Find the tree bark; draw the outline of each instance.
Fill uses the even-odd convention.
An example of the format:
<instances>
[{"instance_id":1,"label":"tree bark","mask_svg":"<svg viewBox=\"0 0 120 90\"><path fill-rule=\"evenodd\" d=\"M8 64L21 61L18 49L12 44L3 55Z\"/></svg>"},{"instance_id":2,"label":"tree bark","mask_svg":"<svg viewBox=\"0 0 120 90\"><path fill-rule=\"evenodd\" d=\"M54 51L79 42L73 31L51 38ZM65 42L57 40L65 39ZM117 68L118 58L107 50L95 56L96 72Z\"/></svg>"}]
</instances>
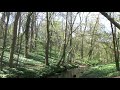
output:
<instances>
[{"instance_id":1,"label":"tree bark","mask_svg":"<svg viewBox=\"0 0 120 90\"><path fill-rule=\"evenodd\" d=\"M13 65L13 56L15 48L17 36L17 29L18 21L20 16L20 12L17 12L16 16L15 17L14 26L13 31L13 35L11 47L10 54L9 65L12 69Z\"/></svg>"},{"instance_id":2,"label":"tree bark","mask_svg":"<svg viewBox=\"0 0 120 90\"><path fill-rule=\"evenodd\" d=\"M116 46L116 33L114 32L112 22L111 24L112 33L113 37L113 41L114 53L116 66L116 70L119 71L120 70L119 67L119 60L117 56L119 55L116 55L120 53L117 53Z\"/></svg>"},{"instance_id":3,"label":"tree bark","mask_svg":"<svg viewBox=\"0 0 120 90\"><path fill-rule=\"evenodd\" d=\"M110 17L107 13L103 12L99 12L103 15L113 24L119 29L120 29L120 24L116 22L112 17L111 19L111 15Z\"/></svg>"},{"instance_id":4,"label":"tree bark","mask_svg":"<svg viewBox=\"0 0 120 90\"><path fill-rule=\"evenodd\" d=\"M66 45L67 35L68 22L68 13L67 11L66 20L66 26L64 36L64 41L63 52L62 56L57 65L58 67L62 62L62 65L65 61L66 53L67 43Z\"/></svg>"},{"instance_id":5,"label":"tree bark","mask_svg":"<svg viewBox=\"0 0 120 90\"><path fill-rule=\"evenodd\" d=\"M31 30L30 34L31 32L30 42L30 47L29 51L32 52L33 44L34 31L33 28L34 30L34 15L33 13L32 17Z\"/></svg>"},{"instance_id":6,"label":"tree bark","mask_svg":"<svg viewBox=\"0 0 120 90\"><path fill-rule=\"evenodd\" d=\"M20 46L20 42L21 44L20 39L20 35L21 23L21 16L20 14L19 21L19 26L18 33L17 46L17 56L16 65L17 68L18 64L20 52L20 48L21 50Z\"/></svg>"},{"instance_id":7,"label":"tree bark","mask_svg":"<svg viewBox=\"0 0 120 90\"><path fill-rule=\"evenodd\" d=\"M50 59L52 55L52 33L53 33L51 29L50 36Z\"/></svg>"},{"instance_id":8,"label":"tree bark","mask_svg":"<svg viewBox=\"0 0 120 90\"><path fill-rule=\"evenodd\" d=\"M7 22L5 26L5 31L4 36L3 47L1 56L0 60L1 64L1 71L2 69L2 62L4 54L4 49L6 48L6 44L7 34L8 26L10 14L10 12L6 12L7 20Z\"/></svg>"},{"instance_id":9,"label":"tree bark","mask_svg":"<svg viewBox=\"0 0 120 90\"><path fill-rule=\"evenodd\" d=\"M111 15L110 17L107 13L103 12L99 12L106 17L111 23L111 26L113 38L114 51L115 56L116 68L117 72L118 71L120 70L119 67L119 60L117 56L118 56L120 55L117 55L116 48L115 36L115 32L114 34L112 23L113 24L119 29L120 29L120 24L116 22L112 17L111 19Z\"/></svg>"},{"instance_id":10,"label":"tree bark","mask_svg":"<svg viewBox=\"0 0 120 90\"><path fill-rule=\"evenodd\" d=\"M97 24L99 24L99 14L96 20L95 25L93 28L92 36L91 40L91 44L89 54L88 52L89 58L90 60L93 52L95 41L95 37L94 37L96 26L97 28Z\"/></svg>"},{"instance_id":11,"label":"tree bark","mask_svg":"<svg viewBox=\"0 0 120 90\"><path fill-rule=\"evenodd\" d=\"M45 53L46 55L45 60L45 64L48 65L49 65L48 59L49 57L49 46L50 40L49 27L49 14L50 13L46 12L47 25L46 30L47 28L47 38L46 49Z\"/></svg>"},{"instance_id":12,"label":"tree bark","mask_svg":"<svg viewBox=\"0 0 120 90\"><path fill-rule=\"evenodd\" d=\"M29 11L27 18L26 24L25 35L25 58L29 57L28 56L28 48L29 36L29 30L31 18L32 13L30 12Z\"/></svg>"},{"instance_id":13,"label":"tree bark","mask_svg":"<svg viewBox=\"0 0 120 90\"><path fill-rule=\"evenodd\" d=\"M19 61L19 54L21 53L21 49L22 49L22 40L23 40L23 36L25 34L25 31L23 30L23 34L20 36L19 50L18 50L17 64L16 64L16 67L18 66L18 61ZM23 28L24 29L24 28Z\"/></svg>"},{"instance_id":14,"label":"tree bark","mask_svg":"<svg viewBox=\"0 0 120 90\"><path fill-rule=\"evenodd\" d=\"M71 64L72 58L72 48L71 50L72 46L72 38L73 26L72 13L71 11L70 13L70 49L71 49L69 53L69 61Z\"/></svg>"},{"instance_id":15,"label":"tree bark","mask_svg":"<svg viewBox=\"0 0 120 90\"><path fill-rule=\"evenodd\" d=\"M2 13L1 22L1 26L0 24L1 28L0 33L1 38L5 37L4 36L4 31L3 31L5 27L5 15L6 17L5 12Z\"/></svg>"},{"instance_id":16,"label":"tree bark","mask_svg":"<svg viewBox=\"0 0 120 90\"><path fill-rule=\"evenodd\" d=\"M37 44L38 32L38 26L41 26L36 24L38 23L36 21L37 21L36 18L36 14L35 12L35 22L34 23L35 27L34 31L35 29L35 42L34 40L35 45L34 46L36 51L37 49Z\"/></svg>"}]
</instances>

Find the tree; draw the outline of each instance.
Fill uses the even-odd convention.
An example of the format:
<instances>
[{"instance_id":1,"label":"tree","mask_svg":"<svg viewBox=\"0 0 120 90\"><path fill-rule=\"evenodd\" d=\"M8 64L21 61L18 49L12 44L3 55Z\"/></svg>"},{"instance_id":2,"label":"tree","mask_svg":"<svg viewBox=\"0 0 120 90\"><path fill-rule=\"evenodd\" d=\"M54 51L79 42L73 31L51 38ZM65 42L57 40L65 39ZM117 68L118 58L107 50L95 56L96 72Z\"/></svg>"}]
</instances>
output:
<instances>
[{"instance_id":1,"label":"tree","mask_svg":"<svg viewBox=\"0 0 120 90\"><path fill-rule=\"evenodd\" d=\"M30 35L31 33L30 38L30 49L29 47L30 52L31 52L33 48L33 44L34 32L34 24L35 20L34 22L35 17L34 19L34 14L33 12L31 23L31 28Z\"/></svg>"},{"instance_id":2,"label":"tree","mask_svg":"<svg viewBox=\"0 0 120 90\"><path fill-rule=\"evenodd\" d=\"M94 48L95 40L95 32L96 30L97 32L96 27L98 27L99 21L99 14L96 20L95 24L93 28L91 41L90 43L91 45L90 46L90 50L88 54L89 55L89 59L91 59L92 53Z\"/></svg>"},{"instance_id":3,"label":"tree","mask_svg":"<svg viewBox=\"0 0 120 90\"><path fill-rule=\"evenodd\" d=\"M82 40L81 40L81 59L83 59L84 53L83 52L84 52L84 35L88 24L88 15L91 14L89 13L87 15L85 19L85 27L84 27L83 33L81 35ZM82 29L81 27L80 29ZM81 20L80 21L81 21ZM81 22L80 22L81 23Z\"/></svg>"},{"instance_id":4,"label":"tree","mask_svg":"<svg viewBox=\"0 0 120 90\"><path fill-rule=\"evenodd\" d=\"M7 32L9 20L10 14L10 12L6 12L7 20L6 24L5 25L5 30L4 35L3 46L1 47L3 47L1 56L0 60L1 64L1 71L2 69L2 63L4 52L5 47L6 49L6 44Z\"/></svg>"},{"instance_id":5,"label":"tree","mask_svg":"<svg viewBox=\"0 0 120 90\"><path fill-rule=\"evenodd\" d=\"M116 51L119 50L115 47L117 47L116 43L117 45L116 40L116 32L114 32L112 23L111 22L111 26L113 38L114 51L115 60L116 64L116 70L119 71L120 70L119 67L119 56L118 58L119 54L118 56L119 53Z\"/></svg>"},{"instance_id":6,"label":"tree","mask_svg":"<svg viewBox=\"0 0 120 90\"><path fill-rule=\"evenodd\" d=\"M119 29L120 29L120 24L118 23L106 13L104 12L99 12L103 15L112 23Z\"/></svg>"},{"instance_id":7,"label":"tree","mask_svg":"<svg viewBox=\"0 0 120 90\"><path fill-rule=\"evenodd\" d=\"M27 59L28 55L28 50L29 48L28 47L29 43L28 45L29 39L29 30L31 18L31 15L34 13L29 12L27 16L26 26L25 31L25 54L24 55Z\"/></svg>"},{"instance_id":8,"label":"tree","mask_svg":"<svg viewBox=\"0 0 120 90\"><path fill-rule=\"evenodd\" d=\"M18 30L17 43L17 56L16 67L18 66L19 56L21 47L21 43L20 40L21 42L20 37L20 32L22 23L21 20L21 16L20 14L19 21L19 26Z\"/></svg>"},{"instance_id":9,"label":"tree","mask_svg":"<svg viewBox=\"0 0 120 90\"><path fill-rule=\"evenodd\" d=\"M2 62L4 54L4 51L6 47L6 43L7 35L8 24L9 22L10 12L6 12L7 20L7 21L5 25L5 29L3 42L3 46L1 47L3 47L1 56L0 60L1 64L0 63L1 67L1 71L2 69Z\"/></svg>"},{"instance_id":10,"label":"tree","mask_svg":"<svg viewBox=\"0 0 120 90\"><path fill-rule=\"evenodd\" d=\"M12 69L13 65L13 56L15 48L17 36L17 27L19 18L21 13L19 12L17 12L15 18L13 30L13 35L11 47L10 54L9 65Z\"/></svg>"},{"instance_id":11,"label":"tree","mask_svg":"<svg viewBox=\"0 0 120 90\"><path fill-rule=\"evenodd\" d=\"M59 65L64 63L66 55L66 50L67 44L66 40L67 42L67 38L68 28L67 30L68 26L68 13L67 11L66 18L66 25L64 35L64 40L63 53L61 57L61 58L57 64L58 67Z\"/></svg>"},{"instance_id":12,"label":"tree","mask_svg":"<svg viewBox=\"0 0 120 90\"><path fill-rule=\"evenodd\" d=\"M46 54L45 59L45 64L48 65L49 65L48 59L49 57L49 47L50 41L50 37L49 24L50 23L49 18L49 14L50 13L46 12L46 24L47 36L47 41L46 46L45 50L46 48L45 52L45 56Z\"/></svg>"},{"instance_id":13,"label":"tree","mask_svg":"<svg viewBox=\"0 0 120 90\"><path fill-rule=\"evenodd\" d=\"M72 36L73 26L73 22L72 18L73 20L72 16L74 16L72 14L74 13L70 12L70 44L69 42L70 46L70 50L71 49L69 53L69 61L71 64L72 58Z\"/></svg>"},{"instance_id":14,"label":"tree","mask_svg":"<svg viewBox=\"0 0 120 90\"><path fill-rule=\"evenodd\" d=\"M103 15L111 22L111 26L113 38L114 52L116 65L116 70L119 71L120 70L119 67L119 57L118 53L119 55L118 50L118 46L116 50L116 43L117 45L116 40L116 34L113 29L113 25L112 24L114 24L119 30L120 28L120 24L118 24L112 17L111 19L111 15L110 17L107 13L103 12L99 12Z\"/></svg>"},{"instance_id":15,"label":"tree","mask_svg":"<svg viewBox=\"0 0 120 90\"><path fill-rule=\"evenodd\" d=\"M0 37L2 38L4 36L4 32L3 32L5 25L5 15L6 17L5 12L3 12L2 14L1 21L0 25L1 24L0 26L1 28L0 33Z\"/></svg>"}]
</instances>

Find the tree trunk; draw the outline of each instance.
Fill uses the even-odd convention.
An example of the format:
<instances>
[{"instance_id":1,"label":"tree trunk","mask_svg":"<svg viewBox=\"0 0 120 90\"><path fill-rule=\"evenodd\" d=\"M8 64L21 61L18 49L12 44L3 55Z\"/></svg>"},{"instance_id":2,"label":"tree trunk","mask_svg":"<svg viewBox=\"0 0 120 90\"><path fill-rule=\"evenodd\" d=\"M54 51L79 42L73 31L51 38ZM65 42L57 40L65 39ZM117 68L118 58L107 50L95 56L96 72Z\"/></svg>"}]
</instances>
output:
<instances>
[{"instance_id":1,"label":"tree trunk","mask_svg":"<svg viewBox=\"0 0 120 90\"><path fill-rule=\"evenodd\" d=\"M20 14L19 21L19 26L18 33L17 46L17 54L16 67L17 67L19 59L20 49L21 49L20 46L20 35L21 23L21 16Z\"/></svg>"},{"instance_id":2,"label":"tree trunk","mask_svg":"<svg viewBox=\"0 0 120 90\"><path fill-rule=\"evenodd\" d=\"M1 25L0 36L2 39L4 36L4 30L3 32L5 25L5 12L2 13L1 21Z\"/></svg>"},{"instance_id":3,"label":"tree trunk","mask_svg":"<svg viewBox=\"0 0 120 90\"><path fill-rule=\"evenodd\" d=\"M34 30L33 32L34 24L34 15L33 13L32 17L31 30L30 34L31 32L30 44L30 50L29 48L30 52L32 52L33 44Z\"/></svg>"},{"instance_id":4,"label":"tree trunk","mask_svg":"<svg viewBox=\"0 0 120 90\"><path fill-rule=\"evenodd\" d=\"M17 29L18 21L20 16L20 12L17 12L16 16L15 17L14 26L13 31L13 35L11 47L10 54L9 65L12 69L13 65L13 56L15 48L17 36Z\"/></svg>"},{"instance_id":5,"label":"tree trunk","mask_svg":"<svg viewBox=\"0 0 120 90\"><path fill-rule=\"evenodd\" d=\"M49 44L50 40L49 29L49 14L50 13L46 12L47 25L46 30L47 28L47 38L46 49L45 53L46 55L45 60L45 64L48 65L49 65L48 59L49 57Z\"/></svg>"},{"instance_id":6,"label":"tree trunk","mask_svg":"<svg viewBox=\"0 0 120 90\"><path fill-rule=\"evenodd\" d=\"M30 12L29 11L27 18L26 24L25 35L25 58L29 57L28 56L28 48L29 36L29 30L31 18L32 13Z\"/></svg>"},{"instance_id":7,"label":"tree trunk","mask_svg":"<svg viewBox=\"0 0 120 90\"><path fill-rule=\"evenodd\" d=\"M21 54L22 44L23 36L25 32L23 29L23 33L20 37L20 40L18 53L17 61L16 68L18 66L19 56L20 52Z\"/></svg>"},{"instance_id":8,"label":"tree trunk","mask_svg":"<svg viewBox=\"0 0 120 90\"><path fill-rule=\"evenodd\" d=\"M83 45L84 41L83 43L83 37L85 36L82 36L81 47L81 59L83 59L83 49L84 49Z\"/></svg>"},{"instance_id":9,"label":"tree trunk","mask_svg":"<svg viewBox=\"0 0 120 90\"><path fill-rule=\"evenodd\" d=\"M119 38L115 38L118 40L116 40L117 44L116 42L117 52L117 56L118 62L119 64ZM119 67L119 66L118 65L118 67Z\"/></svg>"},{"instance_id":10,"label":"tree trunk","mask_svg":"<svg viewBox=\"0 0 120 90\"><path fill-rule=\"evenodd\" d=\"M68 17L68 13L67 11L66 20L66 26L64 36L64 43L63 50L63 54L57 65L58 67L62 62L62 65L65 61L66 54L66 50L67 44L66 46L67 35L67 31L68 25L67 27L68 19L67 21Z\"/></svg>"},{"instance_id":11,"label":"tree trunk","mask_svg":"<svg viewBox=\"0 0 120 90\"><path fill-rule=\"evenodd\" d=\"M34 46L36 51L37 47L37 43L38 33L38 28L36 20L36 17L35 19L35 23L34 21L35 25L35 42L34 40L35 45ZM36 15L36 14L35 13L35 15Z\"/></svg>"},{"instance_id":12,"label":"tree trunk","mask_svg":"<svg viewBox=\"0 0 120 90\"><path fill-rule=\"evenodd\" d=\"M72 58L72 48L71 50L72 46L72 35L73 29L73 25L72 21L73 23L72 18L72 12L70 12L70 50L71 48L69 55L69 61L71 64Z\"/></svg>"},{"instance_id":13,"label":"tree trunk","mask_svg":"<svg viewBox=\"0 0 120 90\"><path fill-rule=\"evenodd\" d=\"M91 59L94 47L95 41L95 37L94 36L96 28L99 23L99 14L96 20L95 25L93 28L92 36L91 40L91 44L89 53L88 53L90 61Z\"/></svg>"},{"instance_id":14,"label":"tree trunk","mask_svg":"<svg viewBox=\"0 0 120 90\"><path fill-rule=\"evenodd\" d=\"M1 64L1 71L2 69L2 62L4 54L4 49L6 48L6 44L7 34L8 26L10 14L10 12L6 12L7 20L7 22L5 26L5 31L4 36L3 47L1 56L0 60Z\"/></svg>"},{"instance_id":15,"label":"tree trunk","mask_svg":"<svg viewBox=\"0 0 120 90\"><path fill-rule=\"evenodd\" d=\"M37 48L37 44L38 32L38 28L35 28L35 43L34 41L35 45L35 51ZM36 26L35 25L35 27L36 27Z\"/></svg>"},{"instance_id":16,"label":"tree trunk","mask_svg":"<svg viewBox=\"0 0 120 90\"><path fill-rule=\"evenodd\" d=\"M116 66L116 70L119 71L119 60L117 56L116 43L115 39L116 40L115 36L116 38L116 35L113 29L112 23L111 22L111 26L113 38L113 42L114 50L115 60Z\"/></svg>"},{"instance_id":17,"label":"tree trunk","mask_svg":"<svg viewBox=\"0 0 120 90\"><path fill-rule=\"evenodd\" d=\"M103 15L113 24L119 29L120 29L120 24L116 22L112 17L111 19L111 15L110 17L107 13L103 12L99 12Z\"/></svg>"},{"instance_id":18,"label":"tree trunk","mask_svg":"<svg viewBox=\"0 0 120 90\"><path fill-rule=\"evenodd\" d=\"M52 30L50 33L50 57L51 59L52 51Z\"/></svg>"},{"instance_id":19,"label":"tree trunk","mask_svg":"<svg viewBox=\"0 0 120 90\"><path fill-rule=\"evenodd\" d=\"M88 13L85 19L85 27L82 35L80 36L82 36L81 47L81 59L83 59L84 53L84 36L86 28L87 28L88 16L90 13ZM82 20L81 22L81 17L79 15L80 19L80 30L82 30L82 24L81 26Z\"/></svg>"}]
</instances>

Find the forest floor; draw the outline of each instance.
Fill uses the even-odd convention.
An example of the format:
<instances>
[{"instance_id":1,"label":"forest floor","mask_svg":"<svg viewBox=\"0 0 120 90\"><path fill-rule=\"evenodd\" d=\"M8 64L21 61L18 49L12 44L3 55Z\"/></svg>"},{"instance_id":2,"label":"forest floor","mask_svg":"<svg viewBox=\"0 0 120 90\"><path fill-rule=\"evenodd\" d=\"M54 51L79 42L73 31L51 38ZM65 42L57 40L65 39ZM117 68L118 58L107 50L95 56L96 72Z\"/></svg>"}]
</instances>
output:
<instances>
[{"instance_id":1,"label":"forest floor","mask_svg":"<svg viewBox=\"0 0 120 90\"><path fill-rule=\"evenodd\" d=\"M120 71L116 71L116 69L115 64L107 64L105 65L100 65L93 67L90 68L83 73L80 78L120 78Z\"/></svg>"},{"instance_id":2,"label":"forest floor","mask_svg":"<svg viewBox=\"0 0 120 90\"><path fill-rule=\"evenodd\" d=\"M57 67L56 65L58 61L57 58L53 57L52 56L49 60L50 65L48 66L47 66L43 63L45 63L44 57L45 59L45 57L42 53L38 55L38 54L31 53L29 54L29 58L24 58L22 54L20 56L18 63L19 64L16 68L17 55L14 55L14 68L10 68L8 67L9 63L8 64L9 58L9 52L5 52L3 63L3 69L4 70L0 71L0 77L3 78L44 78L49 76L58 74L68 69L74 68L78 67L78 65L72 64L65 64L67 65Z\"/></svg>"},{"instance_id":3,"label":"forest floor","mask_svg":"<svg viewBox=\"0 0 120 90\"><path fill-rule=\"evenodd\" d=\"M57 67L56 64L57 63L59 59L55 58L55 55L53 55L50 59L49 57L49 61L50 65L48 66L47 66L43 63L45 63L45 57L43 53L39 54L31 53L29 54L29 58L24 58L22 54L20 56L18 64L19 64L16 68L16 65L17 55L14 55L14 68L10 68L8 67L9 63L8 65L9 57L9 52L5 52L3 63L3 67L4 67L2 71L0 71L0 77L3 78L45 78L51 76L59 75L60 73L65 72L68 70L76 68L80 68L80 69L85 67L87 66L83 66L79 64L74 63L72 64L67 64L63 66ZM115 70L117 69L116 68L114 63L110 64L102 65L98 65L93 67L89 67L82 72L80 76L80 78L120 78L120 72ZM74 71L72 71L73 76L74 75ZM78 76L79 74L80 70L79 72L78 70ZM72 77L71 75L70 77Z\"/></svg>"}]
</instances>

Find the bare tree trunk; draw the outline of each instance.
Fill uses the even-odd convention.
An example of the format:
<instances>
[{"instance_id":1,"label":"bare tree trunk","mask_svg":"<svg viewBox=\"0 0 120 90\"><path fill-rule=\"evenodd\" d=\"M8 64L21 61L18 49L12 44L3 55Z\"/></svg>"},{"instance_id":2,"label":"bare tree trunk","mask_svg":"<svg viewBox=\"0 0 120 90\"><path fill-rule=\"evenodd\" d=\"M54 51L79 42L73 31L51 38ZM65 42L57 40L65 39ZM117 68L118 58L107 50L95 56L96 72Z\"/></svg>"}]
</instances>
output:
<instances>
[{"instance_id":1,"label":"bare tree trunk","mask_svg":"<svg viewBox=\"0 0 120 90\"><path fill-rule=\"evenodd\" d=\"M84 41L84 36L87 25L87 22L88 14L85 20L86 22L84 30L82 35L80 36L82 36L81 47L81 59L83 59L84 53L83 54L84 50L84 45L83 47L84 43L83 39Z\"/></svg>"},{"instance_id":2,"label":"bare tree trunk","mask_svg":"<svg viewBox=\"0 0 120 90\"><path fill-rule=\"evenodd\" d=\"M51 59L52 51L52 30L50 33L50 57Z\"/></svg>"},{"instance_id":3,"label":"bare tree trunk","mask_svg":"<svg viewBox=\"0 0 120 90\"><path fill-rule=\"evenodd\" d=\"M35 31L35 49L37 49L37 44L38 32L38 28L36 28Z\"/></svg>"},{"instance_id":4,"label":"bare tree trunk","mask_svg":"<svg viewBox=\"0 0 120 90\"><path fill-rule=\"evenodd\" d=\"M49 57L49 46L50 40L49 27L49 22L50 24L49 18L49 14L50 13L46 12L47 25L46 30L47 28L47 40L45 53L46 57L45 55L45 64L48 65L49 65L48 59Z\"/></svg>"},{"instance_id":5,"label":"bare tree trunk","mask_svg":"<svg viewBox=\"0 0 120 90\"><path fill-rule=\"evenodd\" d=\"M13 37L11 47L10 54L9 65L12 69L13 65L13 56L15 48L17 36L17 29L18 21L20 16L20 12L17 12L16 16L15 17L14 25L13 32Z\"/></svg>"},{"instance_id":6,"label":"bare tree trunk","mask_svg":"<svg viewBox=\"0 0 120 90\"><path fill-rule=\"evenodd\" d=\"M93 29L92 35L91 42L90 50L88 54L89 56L89 58L90 60L93 52L95 40L95 37L94 36L96 27L99 22L99 15L98 15L95 25Z\"/></svg>"},{"instance_id":7,"label":"bare tree trunk","mask_svg":"<svg viewBox=\"0 0 120 90\"><path fill-rule=\"evenodd\" d=\"M72 46L72 35L73 29L73 25L72 21L73 23L72 18L72 12L70 12L70 49L71 49L69 53L69 61L71 64L72 58L72 48L71 50Z\"/></svg>"},{"instance_id":8,"label":"bare tree trunk","mask_svg":"<svg viewBox=\"0 0 120 90\"><path fill-rule=\"evenodd\" d=\"M64 36L64 41L63 54L57 65L58 66L62 63L63 64L65 60L66 54L66 50L67 44L66 46L67 34L67 28L68 28L67 24L68 20L67 21L68 17L68 13L67 11L66 20L66 26Z\"/></svg>"},{"instance_id":9,"label":"bare tree trunk","mask_svg":"<svg viewBox=\"0 0 120 90\"><path fill-rule=\"evenodd\" d=\"M25 35L25 56L27 59L28 55L28 48L29 36L29 30L31 18L32 13L30 12L29 11L27 18L26 24Z\"/></svg>"},{"instance_id":10,"label":"bare tree trunk","mask_svg":"<svg viewBox=\"0 0 120 90\"><path fill-rule=\"evenodd\" d=\"M111 19L111 15L110 17L107 13L103 12L99 12L103 15L113 24L119 29L120 29L120 24L116 22L112 17Z\"/></svg>"},{"instance_id":11,"label":"bare tree trunk","mask_svg":"<svg viewBox=\"0 0 120 90\"><path fill-rule=\"evenodd\" d=\"M118 40L116 40L117 44L116 42L117 50L117 54L118 64L119 62L119 38L115 38ZM118 65L118 67L119 67L119 66Z\"/></svg>"},{"instance_id":12,"label":"bare tree trunk","mask_svg":"<svg viewBox=\"0 0 120 90\"><path fill-rule=\"evenodd\" d=\"M120 70L119 67L119 60L117 56L116 43L116 35L113 29L112 23L111 22L111 26L113 38L114 51L115 58L116 68L117 72L118 71ZM119 53L118 52L118 54L119 54Z\"/></svg>"},{"instance_id":13,"label":"bare tree trunk","mask_svg":"<svg viewBox=\"0 0 120 90\"><path fill-rule=\"evenodd\" d=\"M29 49L31 53L33 46L33 42L34 32L33 28L34 30L34 15L33 13L32 17L31 30L30 34L31 32L30 44L30 49Z\"/></svg>"},{"instance_id":14,"label":"bare tree trunk","mask_svg":"<svg viewBox=\"0 0 120 90\"><path fill-rule=\"evenodd\" d=\"M23 32L24 33L20 36L20 40L18 53L17 61L16 68L18 66L19 56L20 52L21 54L22 44L23 36L25 33L24 29Z\"/></svg>"},{"instance_id":15,"label":"bare tree trunk","mask_svg":"<svg viewBox=\"0 0 120 90\"><path fill-rule=\"evenodd\" d=\"M81 35L82 39L81 44L81 59L83 59L84 53L84 37L85 31L87 27L87 25L88 19L87 21L88 17L88 15L91 13L88 13L85 19L85 27L83 31L83 34ZM80 21L80 31L82 28L82 24L81 26L82 21L79 13Z\"/></svg>"},{"instance_id":16,"label":"bare tree trunk","mask_svg":"<svg viewBox=\"0 0 120 90\"><path fill-rule=\"evenodd\" d=\"M1 64L1 71L2 69L2 62L4 54L4 49L6 48L6 44L7 34L8 26L10 14L10 12L6 12L7 20L7 22L5 26L5 30L4 37L3 46L1 47L3 47L1 56L0 60Z\"/></svg>"},{"instance_id":17,"label":"bare tree trunk","mask_svg":"<svg viewBox=\"0 0 120 90\"><path fill-rule=\"evenodd\" d=\"M0 28L1 26L0 34L0 38L3 38L4 36L4 31L3 31L5 27L5 15L6 17L5 12L3 12L2 15L1 19L1 23Z\"/></svg>"},{"instance_id":18,"label":"bare tree trunk","mask_svg":"<svg viewBox=\"0 0 120 90\"><path fill-rule=\"evenodd\" d=\"M116 36L114 32L112 24L114 24L119 30L120 28L120 24L116 22L112 17L111 19L111 15L110 17L107 13L103 12L99 12L106 17L111 23L111 26L113 38L114 52L115 56L116 68L118 72L120 70L119 67L119 61L116 49L116 40L115 42L116 38L115 39Z\"/></svg>"},{"instance_id":19,"label":"bare tree trunk","mask_svg":"<svg viewBox=\"0 0 120 90\"><path fill-rule=\"evenodd\" d=\"M19 59L19 57L20 51L19 53L20 49L20 35L21 23L21 16L20 14L19 21L19 26L18 33L17 46L17 54L16 67L17 67Z\"/></svg>"},{"instance_id":20,"label":"bare tree trunk","mask_svg":"<svg viewBox=\"0 0 120 90\"><path fill-rule=\"evenodd\" d=\"M94 46L94 32L95 28L92 33L92 36L90 44L90 50L88 54L89 56L90 61L91 59L91 58L94 47L93 44Z\"/></svg>"},{"instance_id":21,"label":"bare tree trunk","mask_svg":"<svg viewBox=\"0 0 120 90\"><path fill-rule=\"evenodd\" d=\"M37 44L38 32L38 28L36 20L36 17L35 20L35 42L34 40L35 46L34 45L36 51L37 48Z\"/></svg>"},{"instance_id":22,"label":"bare tree trunk","mask_svg":"<svg viewBox=\"0 0 120 90\"><path fill-rule=\"evenodd\" d=\"M83 37L85 36L82 36L81 47L81 59L83 59L83 55L85 54L83 54L84 48L83 43L84 45Z\"/></svg>"},{"instance_id":23,"label":"bare tree trunk","mask_svg":"<svg viewBox=\"0 0 120 90\"><path fill-rule=\"evenodd\" d=\"M5 24L5 12L0 13L2 14L0 21L0 42L1 44L4 38L4 34ZM2 52L3 47L1 45L0 47L0 57Z\"/></svg>"}]
</instances>

